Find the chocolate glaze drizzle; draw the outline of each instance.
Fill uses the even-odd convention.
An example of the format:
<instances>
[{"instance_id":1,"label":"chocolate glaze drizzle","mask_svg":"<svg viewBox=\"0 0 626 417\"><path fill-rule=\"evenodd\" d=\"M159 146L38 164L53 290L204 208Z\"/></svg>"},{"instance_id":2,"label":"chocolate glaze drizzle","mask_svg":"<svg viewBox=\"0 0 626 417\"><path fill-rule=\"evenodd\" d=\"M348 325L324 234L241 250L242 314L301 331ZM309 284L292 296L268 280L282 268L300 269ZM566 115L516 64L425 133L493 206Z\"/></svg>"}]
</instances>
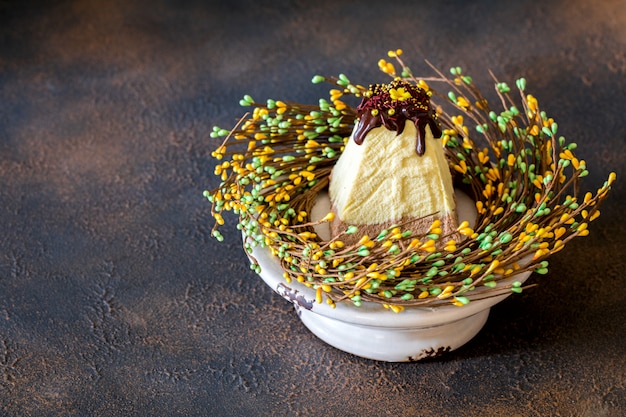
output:
<instances>
[{"instance_id":1,"label":"chocolate glaze drizzle","mask_svg":"<svg viewBox=\"0 0 626 417\"><path fill-rule=\"evenodd\" d=\"M388 84L377 84L370 86L363 99L357 108L358 123L354 135L354 140L358 145L362 144L368 132L374 128L382 126L391 131L395 131L398 135L402 133L407 120L411 120L415 124L417 132L416 143L416 152L421 157L425 152L425 128L429 125L434 137L441 137L442 131L435 112L430 105L430 96L426 91L414 85L402 80L395 80Z\"/></svg>"}]
</instances>

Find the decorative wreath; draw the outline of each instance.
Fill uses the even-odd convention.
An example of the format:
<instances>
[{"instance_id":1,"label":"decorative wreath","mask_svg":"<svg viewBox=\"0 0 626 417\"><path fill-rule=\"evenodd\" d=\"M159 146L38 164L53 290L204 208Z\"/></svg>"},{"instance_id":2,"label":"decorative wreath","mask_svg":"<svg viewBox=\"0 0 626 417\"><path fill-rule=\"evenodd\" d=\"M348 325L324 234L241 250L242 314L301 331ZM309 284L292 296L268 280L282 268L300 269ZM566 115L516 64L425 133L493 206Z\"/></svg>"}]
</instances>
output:
<instances>
[{"instance_id":1,"label":"decorative wreath","mask_svg":"<svg viewBox=\"0 0 626 417\"><path fill-rule=\"evenodd\" d=\"M254 247L265 247L280 261L287 283L295 280L316 290L317 300L332 305L343 300L358 306L364 301L380 303L398 313L406 306L465 305L474 299L523 291L522 283L509 278L526 271L547 274L549 256L559 251L574 237L588 235L588 224L598 217L600 204L607 196L616 176L613 172L595 194L588 192L580 196L579 179L589 174L585 162L574 155L576 145L559 136L557 123L540 109L537 99L526 92L526 80L522 77L515 82L519 95L517 101L510 86L493 78L502 110L493 109L470 78L458 67L450 68L450 78L428 63L435 76L425 78L415 76L400 58L401 49L387 53L402 68L398 74L393 63L380 58L378 67L394 79L407 81L427 91L443 128L442 143L452 172L475 202L477 214L474 226L465 221L458 226L455 240L443 234L437 219L426 233L417 234L400 226L385 229L377 236L365 236L356 244L344 244L345 234L356 233L356 226L349 226L344 233L327 241L315 234L314 225L333 220L333 212L316 221L311 219L311 210L319 193L328 186L330 174L354 127L356 114L355 108L342 99L362 96L368 88L351 83L344 74L334 77L314 76L312 83L331 82L330 99L321 98L316 105L274 100L258 103L246 94L239 103L254 110L245 114L232 129L213 128L211 137L225 140L211 155L219 161L214 173L222 179L218 188L204 193L212 204L211 213L216 222L212 234L219 241L224 240L217 226L224 224L222 212L236 212L253 271L261 271L252 254ZM442 85L447 93L431 88L428 83Z\"/></svg>"}]
</instances>

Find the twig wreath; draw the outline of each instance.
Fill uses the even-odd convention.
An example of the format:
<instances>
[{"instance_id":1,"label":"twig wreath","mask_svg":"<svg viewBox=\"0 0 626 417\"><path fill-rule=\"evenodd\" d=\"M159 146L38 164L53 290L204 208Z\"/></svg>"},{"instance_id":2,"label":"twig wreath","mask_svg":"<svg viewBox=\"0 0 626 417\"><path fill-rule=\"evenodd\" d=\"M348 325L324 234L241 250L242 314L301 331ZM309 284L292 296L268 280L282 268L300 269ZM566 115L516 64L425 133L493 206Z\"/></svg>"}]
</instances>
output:
<instances>
[{"instance_id":1,"label":"twig wreath","mask_svg":"<svg viewBox=\"0 0 626 417\"><path fill-rule=\"evenodd\" d=\"M387 53L402 68L398 74L394 64L382 58L378 63L380 69L393 78L412 83L428 92L443 130L441 139L451 171L476 204L477 216L473 228L466 220L460 224L455 235L464 237L459 242L443 234L436 219L427 232L417 234L398 225L384 230L377 236L364 236L355 244L347 245L341 238L356 231L356 226L349 226L344 233L325 241L315 232L314 225L333 220L333 212L316 221L311 219L311 210L319 193L327 187L332 169L355 125L356 109L342 100L344 96L362 97L368 88L353 84L342 74L337 77L314 76L312 83L331 82L330 99L320 99L318 104L304 104L274 100L258 103L246 94L240 105L253 108L231 130L214 127L210 137L223 137L224 141L211 155L219 161L214 173L222 179L218 188L204 193L212 205L211 213L216 222L212 234L219 241L224 240L217 227L224 224L223 211L232 211L239 216L238 228L244 233L244 247L251 257L251 269L260 272L252 253L255 247L266 247L280 262L286 283L295 280L315 289L317 302L350 302L357 306L366 301L380 303L398 313L408 306L465 305L475 299L522 291L522 284L509 278L526 271L547 274L549 256L561 250L572 238L589 234L588 225L600 215L599 206L606 197L616 177L613 172L595 194L588 192L580 196L579 179L589 174L585 162L574 155L576 145L559 136L557 123L540 109L537 99L526 92L526 80L522 77L515 82L520 98L515 100L511 87L493 77L502 110L493 110L469 76L458 67L450 68L450 78L428 63L436 75L427 78L415 77L400 57L401 49ZM444 94L428 85L442 85L448 92Z\"/></svg>"}]
</instances>

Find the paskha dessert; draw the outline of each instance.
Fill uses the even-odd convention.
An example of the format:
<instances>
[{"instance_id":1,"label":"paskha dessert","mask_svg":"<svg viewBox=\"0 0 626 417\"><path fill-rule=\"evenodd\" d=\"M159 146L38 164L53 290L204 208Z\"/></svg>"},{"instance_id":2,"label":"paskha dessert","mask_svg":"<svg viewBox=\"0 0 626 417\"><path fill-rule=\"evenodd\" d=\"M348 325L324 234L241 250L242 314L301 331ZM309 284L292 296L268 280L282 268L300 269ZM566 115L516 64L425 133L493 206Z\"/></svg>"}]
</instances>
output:
<instances>
[{"instance_id":1,"label":"paskha dessert","mask_svg":"<svg viewBox=\"0 0 626 417\"><path fill-rule=\"evenodd\" d=\"M430 105L430 95L424 90L403 80L395 80L388 84L377 84L370 87L357 109L358 120L341 156L333 169L329 187L329 194L335 219L331 224L331 234L336 236L351 226L358 226L358 233L344 237L344 240L357 240L364 235L375 237L382 230L394 224L416 233L428 231L434 220L440 219L443 234L455 233L457 226L454 192L450 170L439 138L442 132L436 114Z\"/></svg>"},{"instance_id":2,"label":"paskha dessert","mask_svg":"<svg viewBox=\"0 0 626 417\"><path fill-rule=\"evenodd\" d=\"M415 77L398 57L398 50L389 52L402 66L401 76L388 84L365 87L352 84L343 73L336 78L313 77L313 82L329 81L343 89L330 89L330 101L321 98L316 105L269 100L265 106L244 95L242 105L255 107L230 130L214 127L211 137L226 137L212 155L218 160L229 157L214 168L222 181L214 191L206 191L216 223L211 233L218 241L224 239L217 228L224 223L223 210L237 213L251 267L278 293L294 304L302 321L319 337L342 350L374 359L403 361L438 355L462 345L478 332L487 318L490 307L512 293L521 292L530 273L547 274L549 256L563 249L572 238L589 234L588 224L600 215L599 207L617 177L612 172L596 193L580 193L579 180L589 174L586 163L574 155L575 146L558 133L558 124L540 108L536 98L526 92L526 79L516 79L517 93L504 82L494 82L502 109L492 108L469 76L458 67L451 67L452 79L433 67L438 77L425 78L442 84L449 91L436 90L453 112L433 110L424 80ZM344 94L363 98L357 109L338 99ZM457 206L450 171L470 194L457 193ZM380 59L379 67L392 77L398 77L392 64ZM404 318L389 317L384 311L406 312ZM328 212L328 199L321 193L329 186L332 212ZM326 224L330 223L334 236L328 237ZM365 305L361 312L350 308ZM481 138L480 148L472 137ZM457 226L457 213L463 221Z\"/></svg>"}]
</instances>

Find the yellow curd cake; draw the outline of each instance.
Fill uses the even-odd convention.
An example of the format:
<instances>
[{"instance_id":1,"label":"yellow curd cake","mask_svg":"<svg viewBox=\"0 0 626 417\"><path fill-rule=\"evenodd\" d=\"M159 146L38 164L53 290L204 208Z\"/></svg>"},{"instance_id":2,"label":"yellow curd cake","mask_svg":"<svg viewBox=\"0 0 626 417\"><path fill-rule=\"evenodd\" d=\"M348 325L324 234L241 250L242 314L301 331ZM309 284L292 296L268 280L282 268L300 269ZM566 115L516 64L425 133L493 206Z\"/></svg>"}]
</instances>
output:
<instances>
[{"instance_id":1,"label":"yellow curd cake","mask_svg":"<svg viewBox=\"0 0 626 417\"><path fill-rule=\"evenodd\" d=\"M454 233L458 224L451 173L440 139L441 129L435 112L431 107L429 93L414 85L398 79L388 84L376 84L369 88L357 110L357 122L341 156L333 169L329 187L329 194L335 219L331 224L331 235L336 236L351 226L358 226L358 232L342 239L347 240L359 240L364 234L374 238L382 230L396 224L416 233L428 231L435 218L441 220L442 234Z\"/></svg>"}]
</instances>

